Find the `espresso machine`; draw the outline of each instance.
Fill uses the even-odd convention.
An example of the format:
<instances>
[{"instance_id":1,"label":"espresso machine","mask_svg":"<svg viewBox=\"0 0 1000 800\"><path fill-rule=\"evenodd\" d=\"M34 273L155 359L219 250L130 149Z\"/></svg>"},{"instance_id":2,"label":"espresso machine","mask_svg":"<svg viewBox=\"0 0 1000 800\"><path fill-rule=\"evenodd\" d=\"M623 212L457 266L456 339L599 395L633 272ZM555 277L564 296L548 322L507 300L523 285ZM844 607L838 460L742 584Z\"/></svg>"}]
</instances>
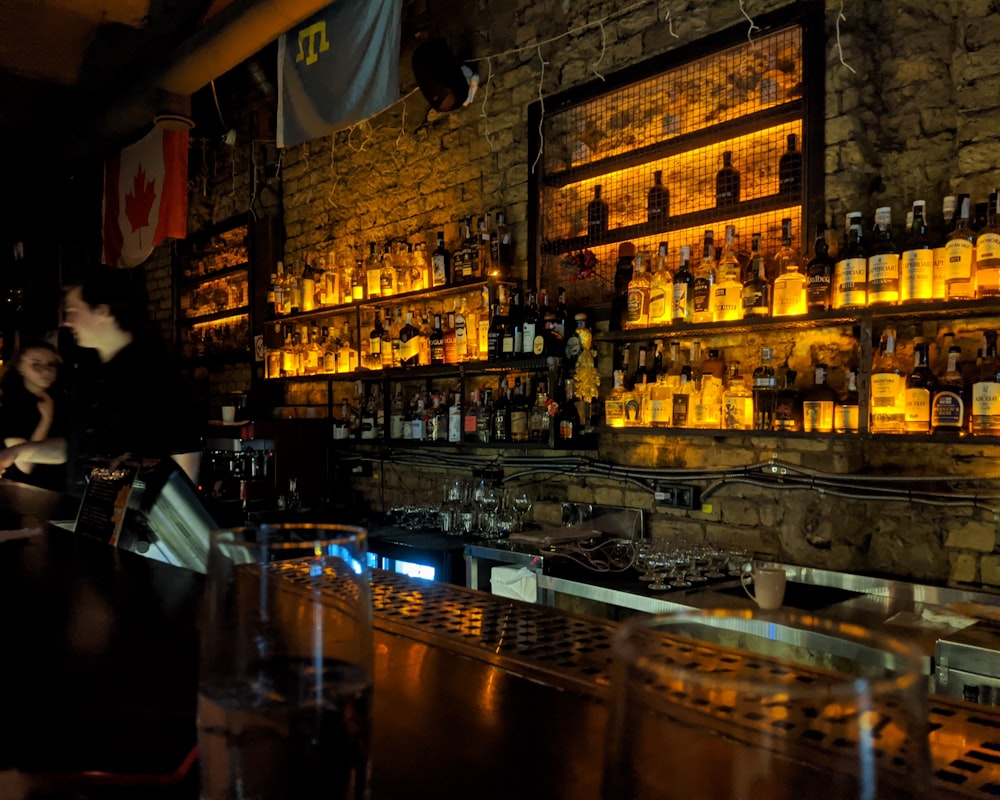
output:
<instances>
[{"instance_id":1,"label":"espresso machine","mask_svg":"<svg viewBox=\"0 0 1000 800\"><path fill-rule=\"evenodd\" d=\"M242 425L223 426L218 435L206 439L200 474L200 485L205 504L222 525L243 524L251 512L274 508L277 495L275 480L275 447L273 439L257 438L254 424L247 423Z\"/></svg>"}]
</instances>

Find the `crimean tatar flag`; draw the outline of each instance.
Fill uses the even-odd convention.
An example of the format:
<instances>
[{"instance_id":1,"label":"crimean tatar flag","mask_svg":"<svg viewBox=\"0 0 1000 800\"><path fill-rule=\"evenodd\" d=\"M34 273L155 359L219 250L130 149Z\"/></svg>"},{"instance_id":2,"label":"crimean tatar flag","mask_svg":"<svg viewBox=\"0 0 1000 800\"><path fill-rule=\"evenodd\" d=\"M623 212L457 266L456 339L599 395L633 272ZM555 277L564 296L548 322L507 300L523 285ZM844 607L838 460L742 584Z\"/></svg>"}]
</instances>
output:
<instances>
[{"instance_id":1,"label":"crimean tatar flag","mask_svg":"<svg viewBox=\"0 0 1000 800\"><path fill-rule=\"evenodd\" d=\"M154 248L166 238L185 239L188 208L187 178L188 164L188 131L156 127L140 141L123 149L119 155L105 162L103 213L103 262L113 266L134 267L146 260Z\"/></svg>"},{"instance_id":2,"label":"crimean tatar flag","mask_svg":"<svg viewBox=\"0 0 1000 800\"><path fill-rule=\"evenodd\" d=\"M336 0L327 7L279 37L278 58L278 101L277 146L288 147L325 136L347 125L366 119L399 100L399 67L402 0Z\"/></svg>"}]
</instances>

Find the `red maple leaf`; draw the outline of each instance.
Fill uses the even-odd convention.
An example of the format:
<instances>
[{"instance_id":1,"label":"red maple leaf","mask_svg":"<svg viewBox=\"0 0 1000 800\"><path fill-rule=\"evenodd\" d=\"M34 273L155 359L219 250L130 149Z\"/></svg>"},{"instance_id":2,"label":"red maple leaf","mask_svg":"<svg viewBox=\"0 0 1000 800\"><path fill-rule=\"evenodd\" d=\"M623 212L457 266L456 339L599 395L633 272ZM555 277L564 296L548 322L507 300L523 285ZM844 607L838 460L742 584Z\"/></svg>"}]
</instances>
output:
<instances>
[{"instance_id":1,"label":"red maple leaf","mask_svg":"<svg viewBox=\"0 0 1000 800\"><path fill-rule=\"evenodd\" d=\"M133 190L125 194L125 211L133 232L149 226L149 215L156 198L155 181L151 180L147 182L144 170L140 163L136 174L133 179Z\"/></svg>"}]
</instances>

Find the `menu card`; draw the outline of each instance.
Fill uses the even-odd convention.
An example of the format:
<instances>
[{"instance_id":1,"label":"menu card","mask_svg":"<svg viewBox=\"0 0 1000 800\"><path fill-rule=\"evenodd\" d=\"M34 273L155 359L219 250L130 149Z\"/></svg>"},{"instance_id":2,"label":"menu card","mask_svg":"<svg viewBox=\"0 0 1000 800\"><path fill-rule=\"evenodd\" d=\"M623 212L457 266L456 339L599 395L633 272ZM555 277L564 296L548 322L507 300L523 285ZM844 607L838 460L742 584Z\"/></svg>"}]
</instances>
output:
<instances>
[{"instance_id":1,"label":"menu card","mask_svg":"<svg viewBox=\"0 0 1000 800\"><path fill-rule=\"evenodd\" d=\"M98 539L112 545L117 545L122 529L134 478L137 474L138 464L124 463L113 467L96 467L91 471L88 483L77 514L75 531Z\"/></svg>"}]
</instances>

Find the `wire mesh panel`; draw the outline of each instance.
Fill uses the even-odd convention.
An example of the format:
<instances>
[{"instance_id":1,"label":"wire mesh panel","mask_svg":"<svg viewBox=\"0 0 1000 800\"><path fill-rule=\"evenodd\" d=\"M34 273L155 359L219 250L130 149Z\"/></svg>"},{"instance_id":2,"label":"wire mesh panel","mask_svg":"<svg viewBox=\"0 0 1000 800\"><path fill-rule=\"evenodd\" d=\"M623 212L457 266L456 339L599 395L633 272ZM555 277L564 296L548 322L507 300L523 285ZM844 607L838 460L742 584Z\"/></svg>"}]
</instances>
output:
<instances>
[{"instance_id":1,"label":"wire mesh panel","mask_svg":"<svg viewBox=\"0 0 1000 800\"><path fill-rule=\"evenodd\" d=\"M802 250L804 191L803 152L807 144L803 92L803 29L796 24L691 61L544 116L539 206L540 286L554 290L557 285L567 286L571 302L596 303L610 300L612 279L620 245L626 241L655 253L660 243L667 241L670 267L675 270L681 245L690 245L693 258L700 258L704 230L714 230L716 246L721 246L726 225L734 224L743 249L749 254L751 235L761 233L762 252L771 253L780 247L781 219L792 219L793 244ZM585 281L577 280L585 256L594 274Z\"/></svg>"}]
</instances>

